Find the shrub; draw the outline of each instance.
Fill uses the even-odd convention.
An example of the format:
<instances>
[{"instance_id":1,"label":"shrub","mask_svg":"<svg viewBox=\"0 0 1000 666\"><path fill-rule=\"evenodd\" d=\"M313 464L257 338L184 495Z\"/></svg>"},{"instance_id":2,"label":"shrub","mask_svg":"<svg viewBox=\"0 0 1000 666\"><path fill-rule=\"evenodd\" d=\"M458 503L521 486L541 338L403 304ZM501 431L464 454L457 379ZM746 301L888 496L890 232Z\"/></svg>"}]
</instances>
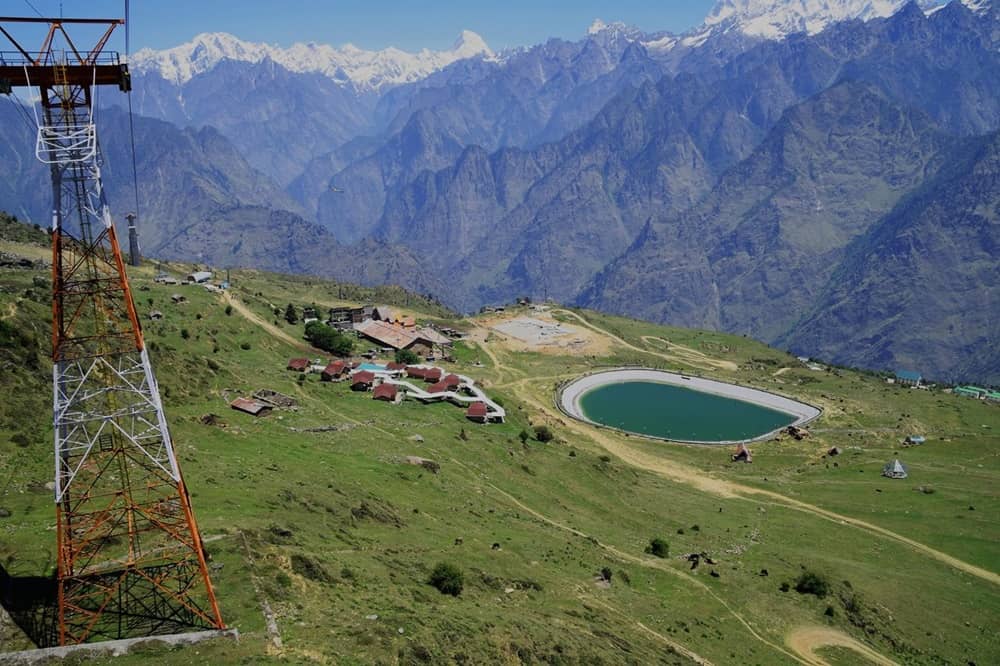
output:
<instances>
[{"instance_id":1,"label":"shrub","mask_svg":"<svg viewBox=\"0 0 1000 666\"><path fill-rule=\"evenodd\" d=\"M456 597L460 595L463 589L464 583L463 575L460 569L451 563L440 562L434 568L427 582L437 589L443 594L449 594Z\"/></svg>"},{"instance_id":2,"label":"shrub","mask_svg":"<svg viewBox=\"0 0 1000 666\"><path fill-rule=\"evenodd\" d=\"M522 444L525 444L530 437L530 433L526 430L522 429L518 436Z\"/></svg>"},{"instance_id":3,"label":"shrub","mask_svg":"<svg viewBox=\"0 0 1000 666\"><path fill-rule=\"evenodd\" d=\"M783 592L788 592L790 588L790 586L788 582L782 582L779 589Z\"/></svg>"},{"instance_id":4,"label":"shrub","mask_svg":"<svg viewBox=\"0 0 1000 666\"><path fill-rule=\"evenodd\" d=\"M606 455L601 455L599 458L600 462L607 464L611 462L611 458L610 456L605 454Z\"/></svg>"},{"instance_id":5,"label":"shrub","mask_svg":"<svg viewBox=\"0 0 1000 666\"><path fill-rule=\"evenodd\" d=\"M820 574L806 570L800 575L795 584L795 590L801 594L811 594L819 598L825 598L829 591L829 584L825 577Z\"/></svg>"},{"instance_id":6,"label":"shrub","mask_svg":"<svg viewBox=\"0 0 1000 666\"><path fill-rule=\"evenodd\" d=\"M310 322L305 331L305 336L314 347L343 357L352 354L354 344L352 340L342 333L319 322Z\"/></svg>"},{"instance_id":7,"label":"shrub","mask_svg":"<svg viewBox=\"0 0 1000 666\"><path fill-rule=\"evenodd\" d=\"M296 324L298 321L298 315L296 310L293 304L289 303L285 310L284 316L286 321L290 324Z\"/></svg>"},{"instance_id":8,"label":"shrub","mask_svg":"<svg viewBox=\"0 0 1000 666\"><path fill-rule=\"evenodd\" d=\"M645 552L660 558L667 558L669 555L669 543L658 537L651 540L648 546L646 547Z\"/></svg>"},{"instance_id":9,"label":"shrub","mask_svg":"<svg viewBox=\"0 0 1000 666\"><path fill-rule=\"evenodd\" d=\"M190 338L190 333L187 328L182 328L180 332L182 339L186 340Z\"/></svg>"},{"instance_id":10,"label":"shrub","mask_svg":"<svg viewBox=\"0 0 1000 666\"><path fill-rule=\"evenodd\" d=\"M395 362L410 365L416 364L420 362L420 357L414 351L407 349L400 349L395 352Z\"/></svg>"},{"instance_id":11,"label":"shrub","mask_svg":"<svg viewBox=\"0 0 1000 666\"><path fill-rule=\"evenodd\" d=\"M232 305L227 305L225 308L225 314L228 316L232 315L233 309Z\"/></svg>"},{"instance_id":12,"label":"shrub","mask_svg":"<svg viewBox=\"0 0 1000 666\"><path fill-rule=\"evenodd\" d=\"M554 435L550 428L546 425L539 425L534 427L535 437L537 441L545 443L551 441L554 437Z\"/></svg>"},{"instance_id":13,"label":"shrub","mask_svg":"<svg viewBox=\"0 0 1000 666\"><path fill-rule=\"evenodd\" d=\"M252 345L248 342L242 342L239 347L243 350L250 350Z\"/></svg>"},{"instance_id":14,"label":"shrub","mask_svg":"<svg viewBox=\"0 0 1000 666\"><path fill-rule=\"evenodd\" d=\"M23 433L20 432L16 433L10 438L13 443L20 448L27 448L30 444L30 439Z\"/></svg>"},{"instance_id":15,"label":"shrub","mask_svg":"<svg viewBox=\"0 0 1000 666\"><path fill-rule=\"evenodd\" d=\"M211 371L217 371L220 369L220 365L212 359L208 358L210 359L207 359L207 365Z\"/></svg>"},{"instance_id":16,"label":"shrub","mask_svg":"<svg viewBox=\"0 0 1000 666\"><path fill-rule=\"evenodd\" d=\"M601 572L600 571L601 576L604 581L610 582L612 578L612 570L608 567L604 566L606 567L602 567Z\"/></svg>"}]
</instances>

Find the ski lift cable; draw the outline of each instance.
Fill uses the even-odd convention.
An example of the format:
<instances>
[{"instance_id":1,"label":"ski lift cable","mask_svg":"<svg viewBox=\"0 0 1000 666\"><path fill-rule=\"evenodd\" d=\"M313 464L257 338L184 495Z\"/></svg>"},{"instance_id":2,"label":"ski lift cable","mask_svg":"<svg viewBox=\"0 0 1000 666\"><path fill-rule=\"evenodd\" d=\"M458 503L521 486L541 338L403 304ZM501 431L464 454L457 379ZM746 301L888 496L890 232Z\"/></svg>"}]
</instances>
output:
<instances>
[{"instance_id":1,"label":"ski lift cable","mask_svg":"<svg viewBox=\"0 0 1000 666\"><path fill-rule=\"evenodd\" d=\"M139 219L139 196L137 176L137 164L133 110L131 90L131 85L127 91L129 127L134 196L135 202L135 215ZM130 5L129 0L125 0L125 50L126 62L130 61Z\"/></svg>"}]
</instances>

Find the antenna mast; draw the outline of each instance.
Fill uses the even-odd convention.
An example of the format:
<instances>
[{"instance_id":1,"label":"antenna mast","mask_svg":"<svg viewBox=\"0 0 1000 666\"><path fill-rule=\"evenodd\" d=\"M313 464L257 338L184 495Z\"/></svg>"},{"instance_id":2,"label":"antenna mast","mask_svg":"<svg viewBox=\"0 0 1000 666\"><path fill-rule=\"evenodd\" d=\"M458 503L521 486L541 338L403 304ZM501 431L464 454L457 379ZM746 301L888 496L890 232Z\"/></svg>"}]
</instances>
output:
<instances>
[{"instance_id":1,"label":"antenna mast","mask_svg":"<svg viewBox=\"0 0 1000 666\"><path fill-rule=\"evenodd\" d=\"M54 440L58 567L58 645L224 627L206 565L203 547L175 453L126 274L125 265L101 178L102 161L94 120L92 93L96 86L115 85L125 93L132 87L127 65L104 46L122 19L0 18L0 33L15 50L0 52L0 91L26 87L38 89L41 108L35 154L50 170L52 190ZM10 34L12 25L47 24L47 31L38 51L28 51ZM79 50L67 31L83 25L104 31L90 50Z\"/></svg>"}]
</instances>

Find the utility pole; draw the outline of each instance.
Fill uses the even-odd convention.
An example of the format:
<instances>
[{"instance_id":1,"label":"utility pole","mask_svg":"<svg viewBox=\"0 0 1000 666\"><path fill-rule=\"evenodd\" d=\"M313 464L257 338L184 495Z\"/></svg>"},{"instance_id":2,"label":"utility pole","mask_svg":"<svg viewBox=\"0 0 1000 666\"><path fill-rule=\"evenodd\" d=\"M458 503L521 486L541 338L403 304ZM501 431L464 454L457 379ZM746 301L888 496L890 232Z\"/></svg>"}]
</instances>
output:
<instances>
[{"instance_id":1,"label":"utility pole","mask_svg":"<svg viewBox=\"0 0 1000 666\"><path fill-rule=\"evenodd\" d=\"M41 103L36 155L50 170L52 191L53 305L52 337L58 614L58 644L67 644L224 628L187 489L182 478L125 269L125 264L101 179L102 159L94 122L93 87L112 84L127 93L131 86L128 66L104 48L121 19L0 18L0 33L17 49L0 59L0 79L7 88L36 87ZM41 48L30 52L17 42L11 31L25 24L48 26ZM66 29L105 29L90 50L78 50Z\"/></svg>"}]
</instances>

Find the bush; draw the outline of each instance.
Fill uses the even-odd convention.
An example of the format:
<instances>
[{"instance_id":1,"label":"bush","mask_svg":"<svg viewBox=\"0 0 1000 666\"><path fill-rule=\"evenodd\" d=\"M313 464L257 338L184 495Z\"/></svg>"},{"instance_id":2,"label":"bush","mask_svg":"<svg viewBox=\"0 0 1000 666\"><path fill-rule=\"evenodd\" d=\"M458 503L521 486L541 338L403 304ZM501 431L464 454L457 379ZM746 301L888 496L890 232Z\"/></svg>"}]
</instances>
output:
<instances>
[{"instance_id":1,"label":"bush","mask_svg":"<svg viewBox=\"0 0 1000 666\"><path fill-rule=\"evenodd\" d=\"M440 562L434 568L429 578L428 583L437 589L443 594L449 594L456 597L460 595L463 589L464 583L463 573L455 565L448 563Z\"/></svg>"},{"instance_id":2,"label":"bush","mask_svg":"<svg viewBox=\"0 0 1000 666\"><path fill-rule=\"evenodd\" d=\"M408 349L400 349L395 352L395 361L398 363L402 363L408 365L418 364L421 360L418 354Z\"/></svg>"},{"instance_id":3,"label":"bush","mask_svg":"<svg viewBox=\"0 0 1000 666\"><path fill-rule=\"evenodd\" d=\"M518 436L522 444L525 444L530 437L531 437L530 433L526 430L522 429Z\"/></svg>"},{"instance_id":4,"label":"bush","mask_svg":"<svg viewBox=\"0 0 1000 666\"><path fill-rule=\"evenodd\" d=\"M353 341L342 333L319 322L310 322L305 331L305 337L315 347L342 357L348 356L352 353L354 345Z\"/></svg>"},{"instance_id":5,"label":"bush","mask_svg":"<svg viewBox=\"0 0 1000 666\"><path fill-rule=\"evenodd\" d=\"M250 350L252 345L248 342L242 342L239 347L243 350Z\"/></svg>"},{"instance_id":6,"label":"bush","mask_svg":"<svg viewBox=\"0 0 1000 666\"><path fill-rule=\"evenodd\" d=\"M207 358L207 367L214 372L219 370L220 369L220 365L216 362L213 360L209 358L208 360Z\"/></svg>"},{"instance_id":7,"label":"bush","mask_svg":"<svg viewBox=\"0 0 1000 666\"><path fill-rule=\"evenodd\" d=\"M538 441L543 443L548 442L554 439L554 435L550 428L546 425L539 425L534 427L535 437Z\"/></svg>"},{"instance_id":8,"label":"bush","mask_svg":"<svg viewBox=\"0 0 1000 666\"><path fill-rule=\"evenodd\" d=\"M829 584L824 576L808 570L802 573L795 583L795 590L801 594L811 594L821 599L826 597L829 591Z\"/></svg>"},{"instance_id":9,"label":"bush","mask_svg":"<svg viewBox=\"0 0 1000 666\"><path fill-rule=\"evenodd\" d=\"M232 305L227 305L225 309L225 314L228 316L232 315L233 309Z\"/></svg>"},{"instance_id":10,"label":"bush","mask_svg":"<svg viewBox=\"0 0 1000 666\"><path fill-rule=\"evenodd\" d=\"M187 340L190 338L190 333L187 328L182 328L180 332L182 339Z\"/></svg>"},{"instance_id":11,"label":"bush","mask_svg":"<svg viewBox=\"0 0 1000 666\"><path fill-rule=\"evenodd\" d=\"M612 578L612 570L608 567L604 566L601 570L601 576L604 581L610 582Z\"/></svg>"},{"instance_id":12,"label":"bush","mask_svg":"<svg viewBox=\"0 0 1000 666\"><path fill-rule=\"evenodd\" d=\"M645 552L660 558L667 558L669 555L669 543L658 537L651 540L648 546L646 547Z\"/></svg>"}]
</instances>

